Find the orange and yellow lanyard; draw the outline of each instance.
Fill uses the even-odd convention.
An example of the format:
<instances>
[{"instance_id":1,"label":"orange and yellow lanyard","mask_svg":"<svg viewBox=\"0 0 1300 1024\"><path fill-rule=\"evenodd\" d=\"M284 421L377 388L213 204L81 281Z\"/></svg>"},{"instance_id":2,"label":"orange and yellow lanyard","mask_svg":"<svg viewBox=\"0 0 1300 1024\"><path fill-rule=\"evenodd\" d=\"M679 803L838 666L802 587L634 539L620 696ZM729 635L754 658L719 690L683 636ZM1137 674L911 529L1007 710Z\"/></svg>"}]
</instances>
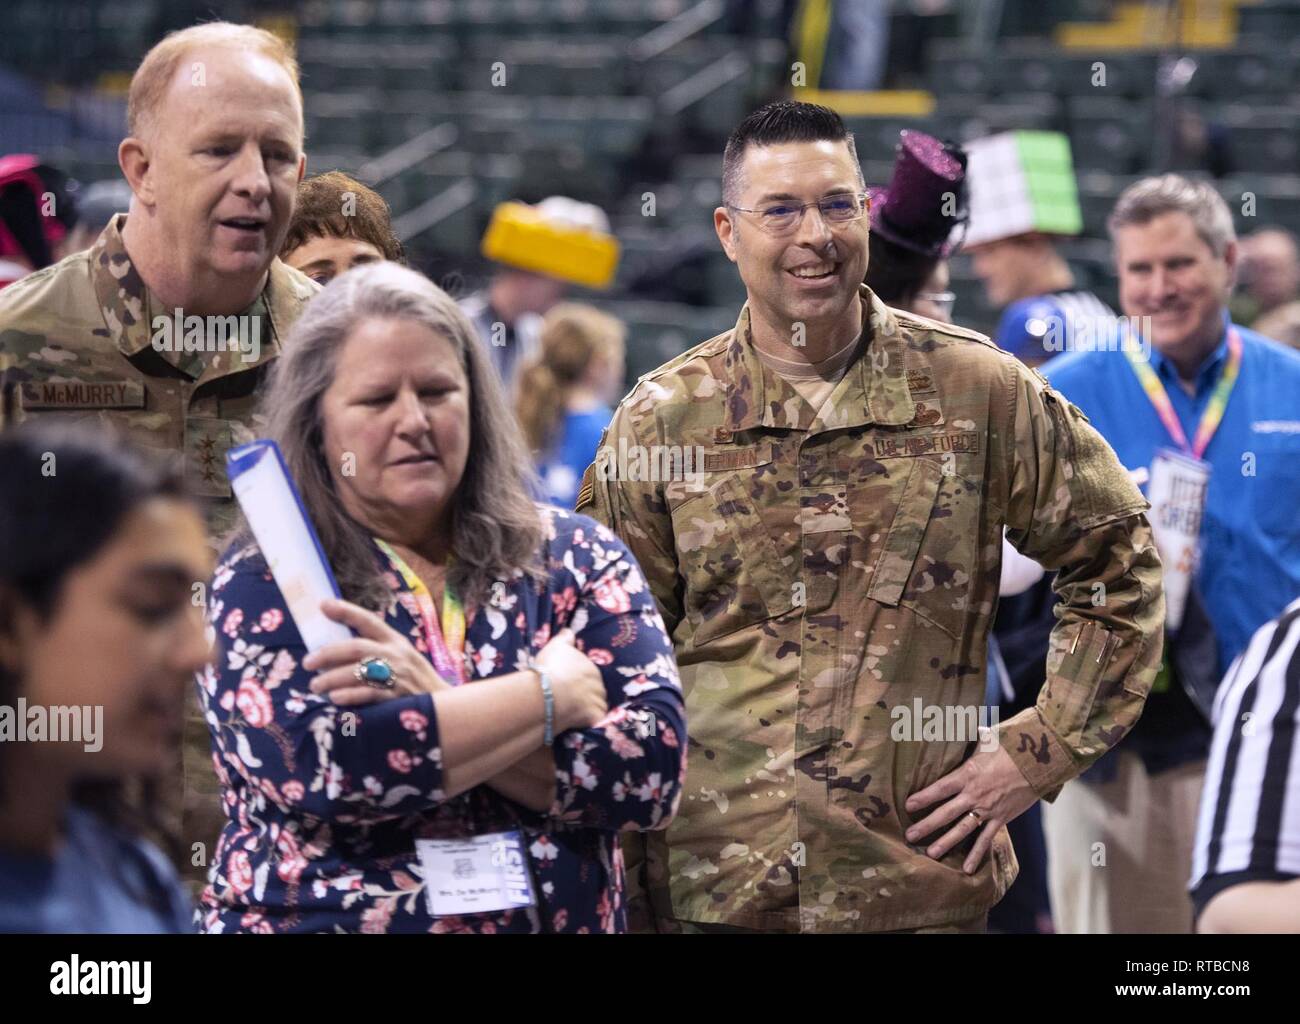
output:
<instances>
[{"instance_id":1,"label":"orange and yellow lanyard","mask_svg":"<svg viewBox=\"0 0 1300 1024\"><path fill-rule=\"evenodd\" d=\"M442 678L453 686L466 682L464 655L466 635L466 615L463 607L448 578L445 584L440 623L431 593L425 584L403 559L385 542L376 538L376 543L385 554L412 593L418 606L426 642L435 669Z\"/></svg>"},{"instance_id":2,"label":"orange and yellow lanyard","mask_svg":"<svg viewBox=\"0 0 1300 1024\"><path fill-rule=\"evenodd\" d=\"M1127 344L1124 350L1137 377L1166 430L1179 449L1197 459L1201 459L1210 441L1223 418L1229 398L1238 377L1242 360L1242 340L1235 328L1230 327L1227 334L1228 357L1198 425L1193 441L1189 443L1182 426L1165 389L1147 360Z\"/></svg>"}]
</instances>

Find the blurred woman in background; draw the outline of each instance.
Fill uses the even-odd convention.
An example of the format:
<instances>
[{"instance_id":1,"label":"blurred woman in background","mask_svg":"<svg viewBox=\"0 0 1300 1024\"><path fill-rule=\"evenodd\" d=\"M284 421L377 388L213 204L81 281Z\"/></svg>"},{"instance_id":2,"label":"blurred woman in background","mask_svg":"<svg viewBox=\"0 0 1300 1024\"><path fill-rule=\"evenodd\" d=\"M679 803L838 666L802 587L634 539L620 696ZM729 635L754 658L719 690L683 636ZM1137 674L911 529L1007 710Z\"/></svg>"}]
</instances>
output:
<instances>
[{"instance_id":1,"label":"blurred woman in background","mask_svg":"<svg viewBox=\"0 0 1300 1024\"><path fill-rule=\"evenodd\" d=\"M625 327L619 320L592 307L575 303L563 303L553 308L544 318L538 359L522 370L515 400L516 415L534 458L546 501L567 509L573 509L582 474L595 458L599 440L612 415L612 406L622 390L624 371Z\"/></svg>"},{"instance_id":2,"label":"blurred woman in background","mask_svg":"<svg viewBox=\"0 0 1300 1024\"><path fill-rule=\"evenodd\" d=\"M108 439L45 420L0 434L0 932L152 933L191 931L190 903L170 863L143 834L156 834L154 781L163 771L177 770L184 690L209 657L201 602L193 601L195 581L206 579L211 567L201 516L183 495L178 470L154 463Z\"/></svg>"},{"instance_id":3,"label":"blurred woman in background","mask_svg":"<svg viewBox=\"0 0 1300 1024\"><path fill-rule=\"evenodd\" d=\"M957 246L950 240L955 228L964 222L968 211L965 199L965 155L961 148L916 130L902 131L893 173L889 186L869 188L871 207L869 262L864 283L889 306L944 322L951 322L954 297L949 288L947 258Z\"/></svg>"}]
</instances>

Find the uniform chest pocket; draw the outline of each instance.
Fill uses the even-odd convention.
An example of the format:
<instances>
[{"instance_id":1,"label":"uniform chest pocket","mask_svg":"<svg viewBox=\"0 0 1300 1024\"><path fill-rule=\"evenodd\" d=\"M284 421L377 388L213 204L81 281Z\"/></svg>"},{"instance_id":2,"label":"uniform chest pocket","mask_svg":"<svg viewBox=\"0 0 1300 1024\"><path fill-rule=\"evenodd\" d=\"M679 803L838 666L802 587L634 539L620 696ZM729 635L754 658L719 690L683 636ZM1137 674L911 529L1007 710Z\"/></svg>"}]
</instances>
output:
<instances>
[{"instance_id":1,"label":"uniform chest pocket","mask_svg":"<svg viewBox=\"0 0 1300 1024\"><path fill-rule=\"evenodd\" d=\"M694 630L693 642L696 647L792 610L794 591L776 552L776 547L744 485L742 474L730 473L710 482L707 490L680 503L672 513L679 568L685 582L684 611Z\"/></svg>"},{"instance_id":2,"label":"uniform chest pocket","mask_svg":"<svg viewBox=\"0 0 1300 1024\"><path fill-rule=\"evenodd\" d=\"M972 580L978 565L984 519L979 485L956 473L945 473L941 462L925 458L911 458L890 525L875 563L868 597L889 607L902 605L955 638L960 638L970 616Z\"/></svg>"}]
</instances>

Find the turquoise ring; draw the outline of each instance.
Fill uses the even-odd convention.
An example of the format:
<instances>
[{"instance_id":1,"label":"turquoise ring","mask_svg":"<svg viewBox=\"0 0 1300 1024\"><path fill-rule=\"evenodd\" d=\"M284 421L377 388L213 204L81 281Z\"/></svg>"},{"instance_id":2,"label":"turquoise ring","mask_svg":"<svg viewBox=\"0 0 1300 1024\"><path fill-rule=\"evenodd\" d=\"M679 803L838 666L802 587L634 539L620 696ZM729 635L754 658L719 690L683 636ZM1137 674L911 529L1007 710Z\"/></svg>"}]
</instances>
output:
<instances>
[{"instance_id":1,"label":"turquoise ring","mask_svg":"<svg viewBox=\"0 0 1300 1024\"><path fill-rule=\"evenodd\" d=\"M394 673L387 659L371 656L361 660L354 669L354 676L358 682L380 689L391 689L395 684Z\"/></svg>"}]
</instances>

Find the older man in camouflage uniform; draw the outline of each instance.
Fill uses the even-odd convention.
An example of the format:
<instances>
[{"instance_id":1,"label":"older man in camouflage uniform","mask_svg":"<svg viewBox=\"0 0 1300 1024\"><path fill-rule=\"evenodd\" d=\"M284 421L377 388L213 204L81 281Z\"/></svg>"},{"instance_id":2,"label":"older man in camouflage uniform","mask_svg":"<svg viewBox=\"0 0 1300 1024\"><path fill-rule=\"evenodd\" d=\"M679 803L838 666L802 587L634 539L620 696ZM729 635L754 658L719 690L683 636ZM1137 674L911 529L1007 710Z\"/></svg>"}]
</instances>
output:
<instances>
[{"instance_id":1,"label":"older man in camouflage uniform","mask_svg":"<svg viewBox=\"0 0 1300 1024\"><path fill-rule=\"evenodd\" d=\"M735 326L643 378L617 411L579 497L579 508L612 526L636 553L674 639L688 703L691 767L679 816L667 832L632 837L627 850L633 900L659 930L978 931L1018 871L1004 824L1075 776L1121 738L1137 719L1159 662L1163 613L1159 565L1138 491L1087 421L1039 377L977 334L887 308L862 285L867 243L860 168L841 121L826 108L782 102L755 113L733 133L724 164L724 203L714 223L750 294ZM970 727L984 698L987 633L996 609L1003 527L1017 548L1059 573L1057 588L1064 601L1038 705L989 732Z\"/></svg>"},{"instance_id":2,"label":"older man in camouflage uniform","mask_svg":"<svg viewBox=\"0 0 1300 1024\"><path fill-rule=\"evenodd\" d=\"M128 136L119 147L119 162L134 194L130 215L114 217L93 246L0 291L0 426L47 414L63 414L102 425L141 445L184 452L189 486L205 502L215 539L234 523L236 508L225 472L226 449L256 436L255 391L290 326L318 286L276 258L290 221L297 184L303 173L303 118L296 63L286 45L262 30L216 22L171 35L148 54L133 78L128 109ZM176 820L183 774L182 866L199 878L223 823L206 724L193 706L185 723L183 773L179 755L170 818Z\"/></svg>"}]
</instances>

